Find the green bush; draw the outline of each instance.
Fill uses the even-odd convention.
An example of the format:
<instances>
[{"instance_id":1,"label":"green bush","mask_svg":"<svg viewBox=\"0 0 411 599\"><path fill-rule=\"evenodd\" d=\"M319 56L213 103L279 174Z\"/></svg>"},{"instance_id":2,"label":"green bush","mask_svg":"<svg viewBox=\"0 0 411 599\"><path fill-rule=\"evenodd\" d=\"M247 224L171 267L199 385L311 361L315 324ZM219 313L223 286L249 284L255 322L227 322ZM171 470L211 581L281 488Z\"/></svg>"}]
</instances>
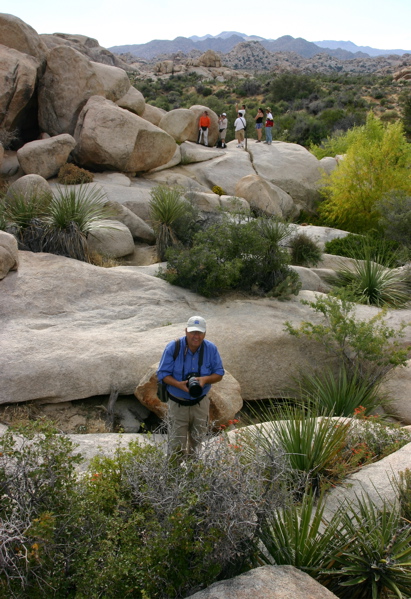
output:
<instances>
[{"instance_id":1,"label":"green bush","mask_svg":"<svg viewBox=\"0 0 411 599\"><path fill-rule=\"evenodd\" d=\"M172 284L188 288L208 297L219 295L231 289L239 289L250 292L266 294L275 294L278 287L287 279L287 292L296 292L298 288L297 276L289 270L287 265L289 260L287 253L278 243L288 234L288 226L273 219L258 218L242 224L226 218L222 221L196 234L193 239L193 246L189 249L172 249L167 252L168 267L160 276Z\"/></svg>"},{"instance_id":2,"label":"green bush","mask_svg":"<svg viewBox=\"0 0 411 599\"><path fill-rule=\"evenodd\" d=\"M73 185L84 184L93 182L94 178L92 173L75 165L71 163L67 163L59 169L58 176L58 180L60 184L67 185Z\"/></svg>"},{"instance_id":3,"label":"green bush","mask_svg":"<svg viewBox=\"0 0 411 599\"><path fill-rule=\"evenodd\" d=\"M348 148L344 159L329 176L325 176L322 191L325 199L319 206L319 211L326 223L356 233L362 233L377 227L380 216L376 203L387 193L397 191L411 192L411 183L409 175L409 164L411 160L411 148L407 142L400 123L388 124L384 125L370 113L365 126L357 128Z\"/></svg>"},{"instance_id":4,"label":"green bush","mask_svg":"<svg viewBox=\"0 0 411 599\"><path fill-rule=\"evenodd\" d=\"M351 233L341 238L336 238L325 243L324 252L330 254L344 256L359 260L363 260L369 257L374 261L389 267L402 264L407 261L399 243L392 240L386 239L376 232L371 232L364 236Z\"/></svg>"},{"instance_id":5,"label":"green bush","mask_svg":"<svg viewBox=\"0 0 411 599\"><path fill-rule=\"evenodd\" d=\"M392 192L383 197L376 206L381 216L379 223L388 239L405 246L411 249L411 195L404 192Z\"/></svg>"},{"instance_id":6,"label":"green bush","mask_svg":"<svg viewBox=\"0 0 411 599\"><path fill-rule=\"evenodd\" d=\"M338 359L340 364L344 364L348 374L358 373L361 379L366 380L371 384L382 379L392 368L406 364L410 346L401 346L400 340L404 335L404 328L409 325L405 322L397 329L388 326L384 319L384 311L379 313L367 321L358 319L353 315L354 304L343 296L339 297L330 296L316 296L314 303L301 300L318 314L322 314L324 320L318 324L305 321L297 328L289 322L285 323L286 330L291 334L297 337L305 336L323 345L326 351Z\"/></svg>"},{"instance_id":7,"label":"green bush","mask_svg":"<svg viewBox=\"0 0 411 599\"><path fill-rule=\"evenodd\" d=\"M293 265L308 266L316 266L321 259L322 253L321 249L316 242L311 239L306 233L300 233L300 234L293 236L290 241L289 245L291 249L291 262Z\"/></svg>"}]
</instances>

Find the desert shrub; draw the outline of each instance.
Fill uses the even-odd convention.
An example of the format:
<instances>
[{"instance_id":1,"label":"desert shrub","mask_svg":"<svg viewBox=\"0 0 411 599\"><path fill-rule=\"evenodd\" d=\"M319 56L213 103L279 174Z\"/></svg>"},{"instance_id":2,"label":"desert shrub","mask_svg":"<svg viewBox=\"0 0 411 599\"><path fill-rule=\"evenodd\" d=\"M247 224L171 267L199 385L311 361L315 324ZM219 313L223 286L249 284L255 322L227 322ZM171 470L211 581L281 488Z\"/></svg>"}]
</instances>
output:
<instances>
[{"instance_id":1,"label":"desert shrub","mask_svg":"<svg viewBox=\"0 0 411 599\"><path fill-rule=\"evenodd\" d=\"M376 204L387 192L398 191L411 192L411 184L408 165L411 159L411 149L407 143L400 123L384 125L370 113L365 126L358 128L342 162L331 174L324 179L323 193L325 200L319 205L319 211L327 224L358 233L365 232L376 227L380 217Z\"/></svg>"},{"instance_id":2,"label":"desert shrub","mask_svg":"<svg viewBox=\"0 0 411 599\"><path fill-rule=\"evenodd\" d=\"M393 308L398 308L406 306L410 302L411 278L407 270L404 271L391 269L373 261L368 254L364 260L355 260L353 264L340 267L330 280L336 289L345 289L352 300L359 303L382 307L387 306Z\"/></svg>"},{"instance_id":3,"label":"desert shrub","mask_svg":"<svg viewBox=\"0 0 411 599\"><path fill-rule=\"evenodd\" d=\"M282 73L273 78L270 87L270 102L275 103L283 100L288 101L301 98L307 98L318 89L318 82L311 76L291 73Z\"/></svg>"},{"instance_id":4,"label":"desert shrub","mask_svg":"<svg viewBox=\"0 0 411 599\"><path fill-rule=\"evenodd\" d=\"M90 183L92 182L94 178L92 173L71 163L67 163L59 169L58 176L58 180L60 184L67 185L74 185Z\"/></svg>"},{"instance_id":5,"label":"desert shrub","mask_svg":"<svg viewBox=\"0 0 411 599\"><path fill-rule=\"evenodd\" d=\"M23 232L31 223L33 219L42 219L47 213L51 202L52 196L47 193L37 193L29 194L13 192L9 192L3 201L5 218L10 227L18 233Z\"/></svg>"},{"instance_id":6,"label":"desert shrub","mask_svg":"<svg viewBox=\"0 0 411 599\"><path fill-rule=\"evenodd\" d=\"M3 128L0 128L0 143L3 147L6 150L10 148L12 146L13 142L17 141L19 133L19 129L15 129L10 131Z\"/></svg>"},{"instance_id":7,"label":"desert shrub","mask_svg":"<svg viewBox=\"0 0 411 599\"><path fill-rule=\"evenodd\" d=\"M376 206L381 216L379 223L388 239L401 244L411 249L411 194L403 192L392 192L384 196L381 200L377 202Z\"/></svg>"},{"instance_id":8,"label":"desert shrub","mask_svg":"<svg viewBox=\"0 0 411 599\"><path fill-rule=\"evenodd\" d=\"M371 232L363 236L351 233L344 237L340 238L336 238L325 243L324 252L335 255L345 256L354 259L363 260L369 257L374 261L389 267L401 264L407 261L405 254L398 242L385 238L375 232Z\"/></svg>"},{"instance_id":9,"label":"desert shrub","mask_svg":"<svg viewBox=\"0 0 411 599\"><path fill-rule=\"evenodd\" d=\"M226 193L220 186L215 185L212 189L213 193L214 193L220 196L222 195L226 195Z\"/></svg>"},{"instance_id":10,"label":"desert shrub","mask_svg":"<svg viewBox=\"0 0 411 599\"><path fill-rule=\"evenodd\" d=\"M295 265L306 266L316 266L321 259L322 253L321 249L316 242L311 239L306 233L300 233L300 234L293 236L290 241L289 246L291 249L291 263Z\"/></svg>"},{"instance_id":11,"label":"desert shrub","mask_svg":"<svg viewBox=\"0 0 411 599\"><path fill-rule=\"evenodd\" d=\"M259 218L242 223L227 218L194 235L193 246L188 250L172 249L167 252L168 268L160 276L173 284L182 286L207 296L218 295L232 289L238 289L260 293L274 293L276 288L288 278L288 292L296 291L298 286L297 277L293 277L287 265L289 259L287 253L278 243L287 235L288 226L274 219Z\"/></svg>"},{"instance_id":12,"label":"desert shrub","mask_svg":"<svg viewBox=\"0 0 411 599\"><path fill-rule=\"evenodd\" d=\"M411 521L411 470L407 468L403 471L399 472L397 477L393 480L394 488L396 489L399 501L400 512L402 517L409 522Z\"/></svg>"},{"instance_id":13,"label":"desert shrub","mask_svg":"<svg viewBox=\"0 0 411 599\"><path fill-rule=\"evenodd\" d=\"M285 323L286 330L291 334L298 337L305 336L321 344L329 353L337 358L340 364L344 364L347 372L351 375L357 372L360 378L367 381L371 384L382 379L395 366L405 365L410 348L401 346L400 340L404 335L404 328L409 325L405 322L397 329L388 326L384 319L384 310L368 320L357 319L353 313L355 305L344 296L339 297L329 296L317 296L314 302L301 301L317 313L322 314L324 318L323 322L316 324L305 321L297 328L289 322Z\"/></svg>"}]
</instances>

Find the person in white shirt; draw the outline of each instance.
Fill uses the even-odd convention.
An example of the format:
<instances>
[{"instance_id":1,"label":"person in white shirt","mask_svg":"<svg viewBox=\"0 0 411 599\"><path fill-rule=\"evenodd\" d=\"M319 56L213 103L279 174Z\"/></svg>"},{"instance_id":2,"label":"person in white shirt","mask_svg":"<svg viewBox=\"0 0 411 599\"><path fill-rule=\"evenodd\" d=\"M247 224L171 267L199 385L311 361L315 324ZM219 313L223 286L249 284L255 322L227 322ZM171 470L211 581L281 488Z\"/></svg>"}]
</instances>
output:
<instances>
[{"instance_id":1,"label":"person in white shirt","mask_svg":"<svg viewBox=\"0 0 411 599\"><path fill-rule=\"evenodd\" d=\"M237 148L243 148L244 146L244 141L246 124L246 120L241 114L239 110L238 114L238 118L237 118L234 123L236 139L237 139Z\"/></svg>"}]
</instances>

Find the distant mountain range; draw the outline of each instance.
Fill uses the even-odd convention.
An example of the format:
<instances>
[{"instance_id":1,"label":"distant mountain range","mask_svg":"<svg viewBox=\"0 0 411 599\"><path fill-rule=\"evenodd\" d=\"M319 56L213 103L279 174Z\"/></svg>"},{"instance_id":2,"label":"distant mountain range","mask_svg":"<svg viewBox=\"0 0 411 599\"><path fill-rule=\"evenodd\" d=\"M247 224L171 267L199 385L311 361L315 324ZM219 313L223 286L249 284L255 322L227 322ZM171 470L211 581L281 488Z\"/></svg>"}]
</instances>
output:
<instances>
[{"instance_id":1,"label":"distant mountain range","mask_svg":"<svg viewBox=\"0 0 411 599\"><path fill-rule=\"evenodd\" d=\"M320 53L326 53L341 60L346 60L354 58L373 57L393 54L402 55L406 53L411 53L411 50L391 49L387 50L377 49L366 46L358 46L349 41L340 41L326 40L314 42L310 42L302 38L297 38L287 35L274 40L232 31L225 31L215 36L208 34L204 36L178 37L173 40L153 40L144 44L137 44L114 46L108 49L116 54L129 53L137 58L152 60L159 56L168 55L180 52L187 54L194 50L204 52L210 49L223 54L230 52L237 44L246 41L259 41L269 52L294 52L305 58L310 58Z\"/></svg>"}]
</instances>

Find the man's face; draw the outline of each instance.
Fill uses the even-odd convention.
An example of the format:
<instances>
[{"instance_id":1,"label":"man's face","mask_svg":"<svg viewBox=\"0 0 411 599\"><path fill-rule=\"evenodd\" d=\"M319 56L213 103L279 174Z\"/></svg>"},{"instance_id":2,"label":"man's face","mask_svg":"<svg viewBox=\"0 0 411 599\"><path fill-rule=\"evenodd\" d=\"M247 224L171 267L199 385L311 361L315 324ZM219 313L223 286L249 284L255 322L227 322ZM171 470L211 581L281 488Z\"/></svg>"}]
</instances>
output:
<instances>
[{"instance_id":1,"label":"man's face","mask_svg":"<svg viewBox=\"0 0 411 599\"><path fill-rule=\"evenodd\" d=\"M190 350L195 351L199 348L205 337L205 333L203 333L199 331L187 332L187 330L186 329L186 334L188 345L190 349Z\"/></svg>"}]
</instances>

